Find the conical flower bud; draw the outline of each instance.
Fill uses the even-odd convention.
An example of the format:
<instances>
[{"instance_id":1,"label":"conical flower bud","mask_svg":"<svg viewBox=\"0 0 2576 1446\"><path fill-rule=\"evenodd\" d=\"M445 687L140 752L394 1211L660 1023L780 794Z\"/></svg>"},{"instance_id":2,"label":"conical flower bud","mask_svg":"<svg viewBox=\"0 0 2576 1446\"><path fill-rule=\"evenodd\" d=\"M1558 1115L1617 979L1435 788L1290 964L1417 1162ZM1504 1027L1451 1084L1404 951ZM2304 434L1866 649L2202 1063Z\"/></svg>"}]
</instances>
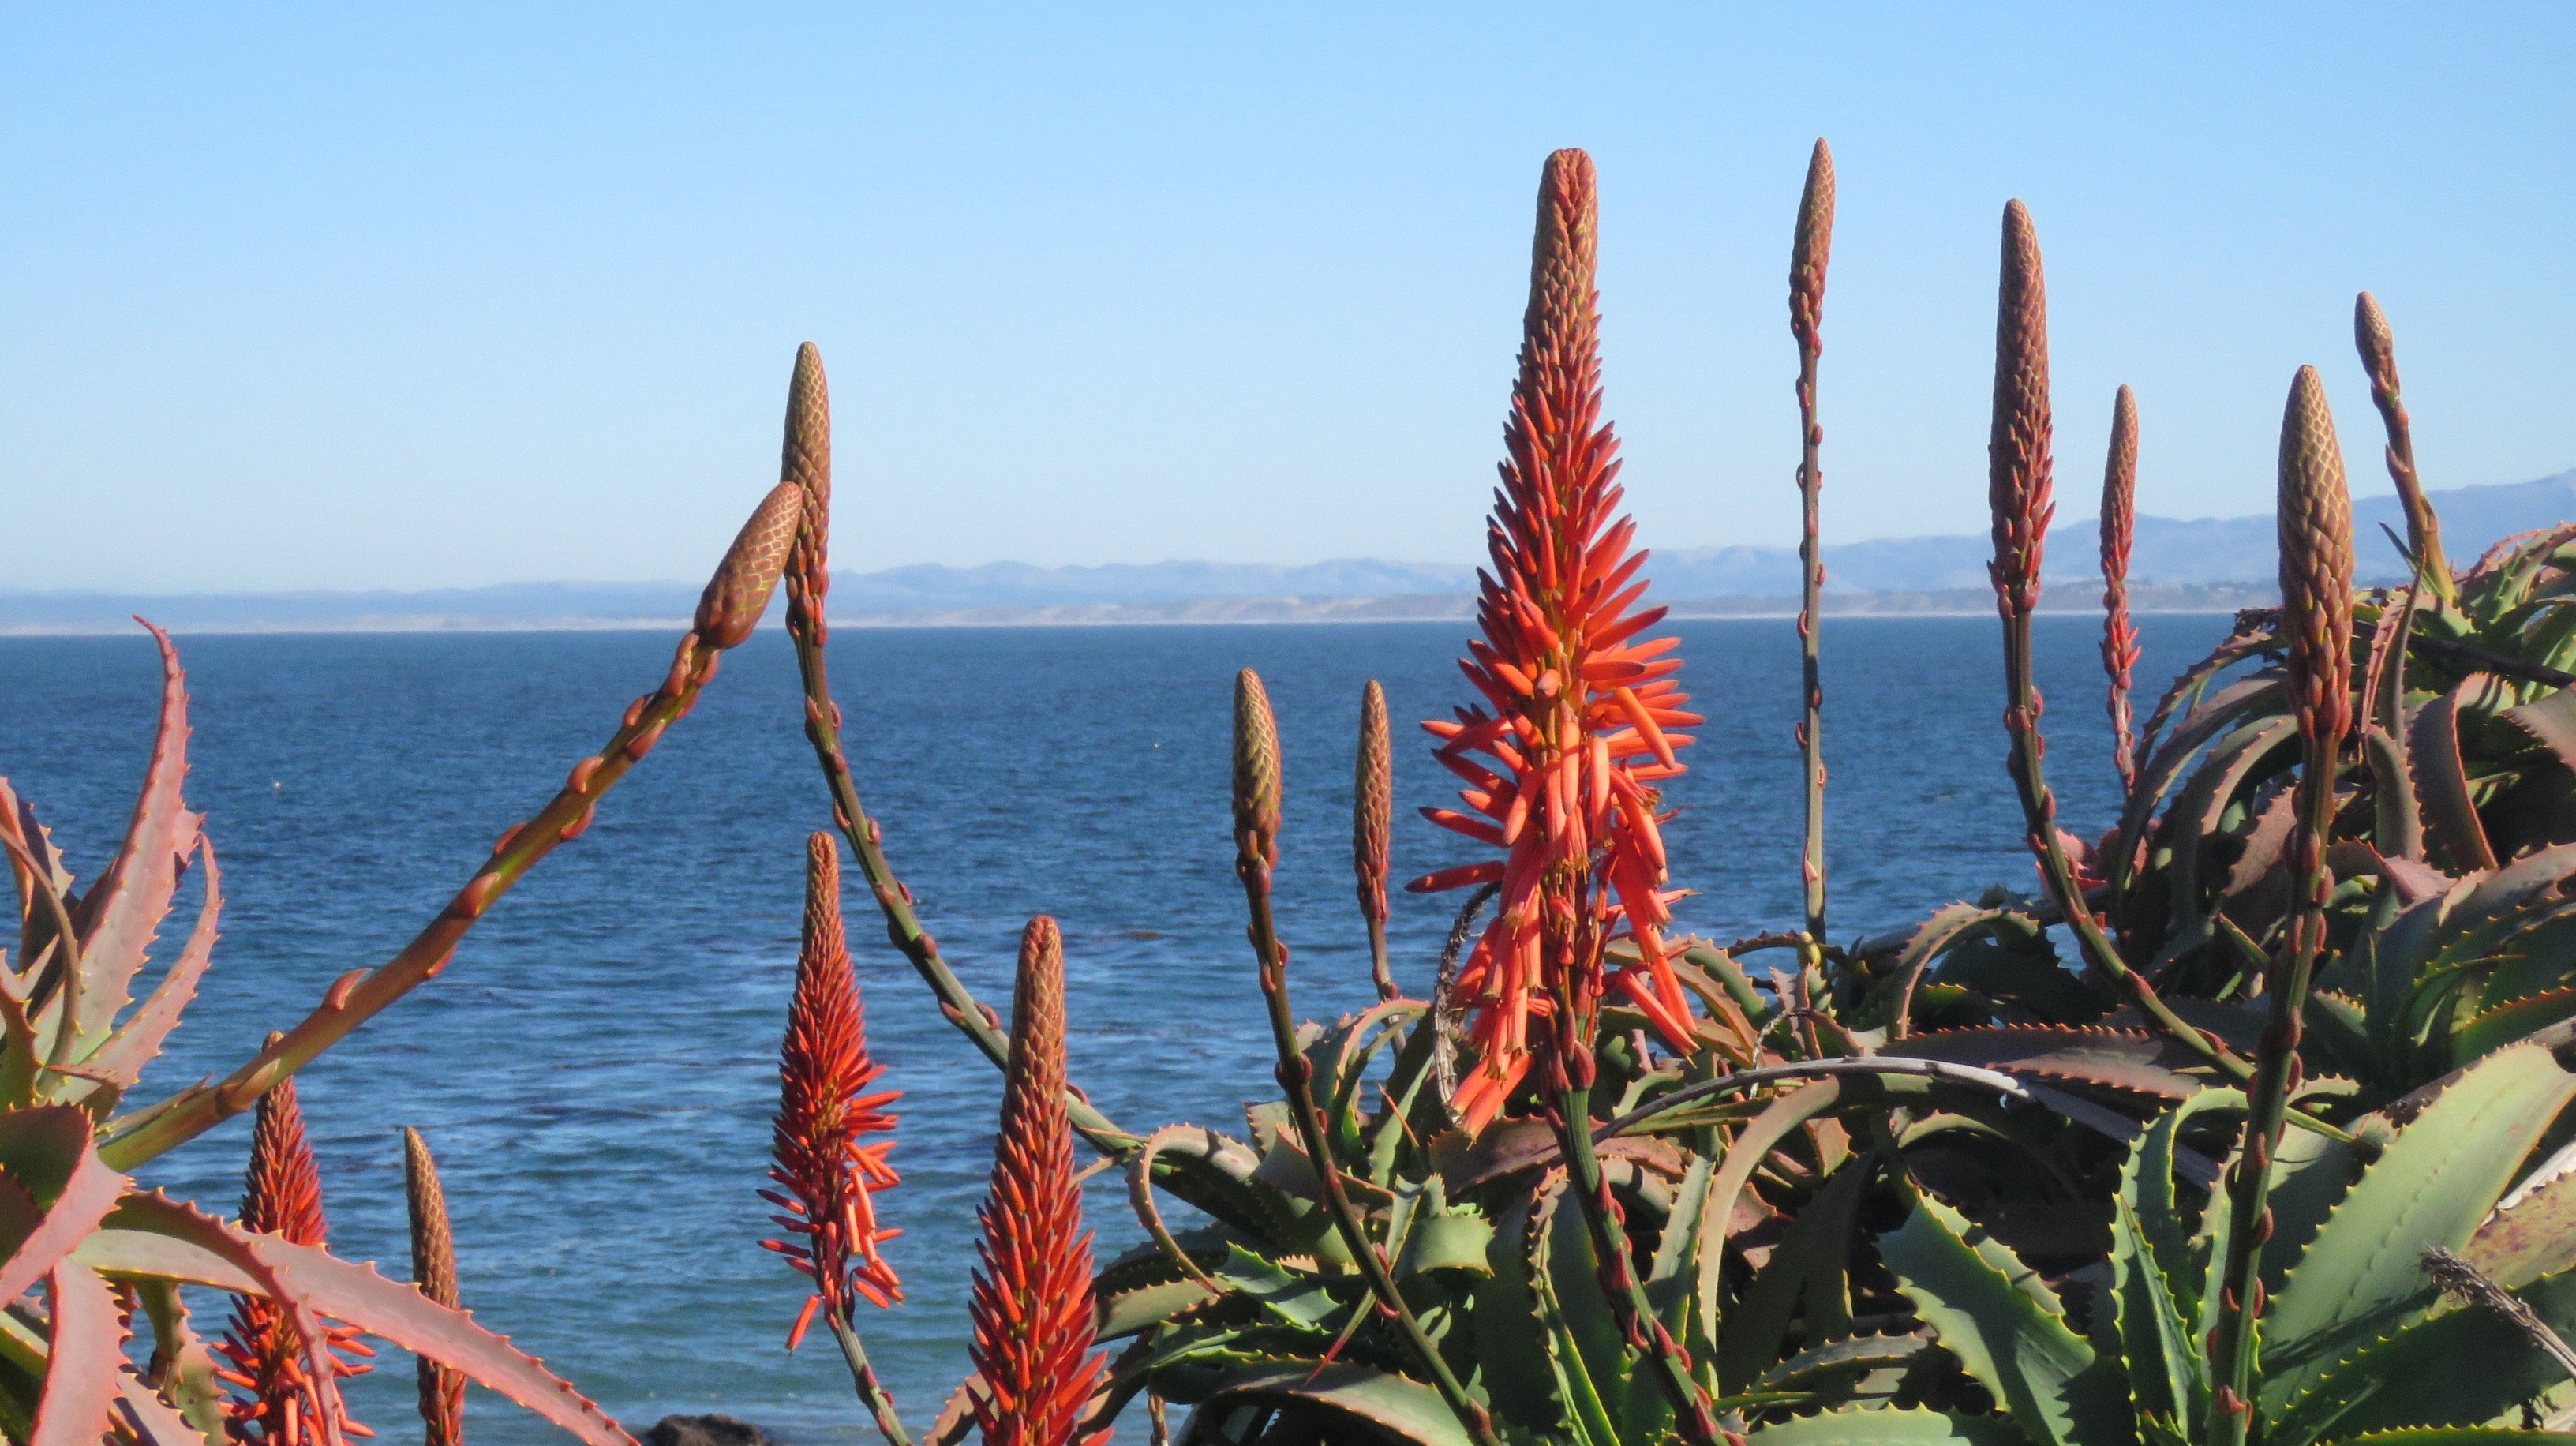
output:
<instances>
[{"instance_id":1,"label":"conical flower bud","mask_svg":"<svg viewBox=\"0 0 2576 1446\"><path fill-rule=\"evenodd\" d=\"M1355 767L1353 826L1353 861L1359 902L1365 918L1382 924L1388 917L1387 888L1390 869L1390 842L1392 811L1392 771L1390 725L1381 684L1373 679L1364 684L1360 737Z\"/></svg>"},{"instance_id":2,"label":"conical flower bud","mask_svg":"<svg viewBox=\"0 0 2576 1446\"><path fill-rule=\"evenodd\" d=\"M744 524L701 596L694 628L704 646L727 650L745 641L757 626L797 540L804 495L797 483L783 481L769 492Z\"/></svg>"},{"instance_id":3,"label":"conical flower bud","mask_svg":"<svg viewBox=\"0 0 2576 1446\"><path fill-rule=\"evenodd\" d=\"M2302 734L2333 747L2350 726L2351 593L2354 564L2349 493L2343 461L2321 379L2313 367L2301 367L2291 390L2281 433L2277 508L2282 619L2287 638L2289 680Z\"/></svg>"},{"instance_id":4,"label":"conical flower bud","mask_svg":"<svg viewBox=\"0 0 2576 1446\"><path fill-rule=\"evenodd\" d=\"M435 1161L421 1132L407 1126L404 1131L406 1186L414 1283L428 1299L454 1309L460 1306L459 1285L449 1215ZM464 1429L465 1377L424 1355L417 1359L419 1407L424 1421L426 1446L461 1446Z\"/></svg>"},{"instance_id":5,"label":"conical flower bud","mask_svg":"<svg viewBox=\"0 0 2576 1446\"><path fill-rule=\"evenodd\" d=\"M1800 203L1793 242L1790 299L1793 334L1811 347L1816 344L1825 290L1835 206L1835 175L1829 145L1821 138L1815 142Z\"/></svg>"},{"instance_id":6,"label":"conical flower bud","mask_svg":"<svg viewBox=\"0 0 2576 1446\"><path fill-rule=\"evenodd\" d=\"M2053 512L2050 402L2045 287L2040 252L2031 218L2021 201L2013 200L2004 212L1990 451L1990 503L1994 557L1989 570L2002 612L2024 615L2037 607L2045 534Z\"/></svg>"},{"instance_id":7,"label":"conical flower bud","mask_svg":"<svg viewBox=\"0 0 2576 1446\"><path fill-rule=\"evenodd\" d=\"M2114 761L2126 795L2133 781L2131 691L2133 670L2141 652L2128 604L2127 577L2134 536L2138 420L2134 394L2125 384L2117 390L2111 436L2106 460L2099 526L2100 562L2104 585L2105 629L2100 651L2109 684L2108 709L2114 732Z\"/></svg>"},{"instance_id":8,"label":"conical flower bud","mask_svg":"<svg viewBox=\"0 0 2576 1446\"><path fill-rule=\"evenodd\" d=\"M1275 718L1261 678L1252 669L1240 670L1236 682L1233 731L1233 812L1239 860L1275 865L1282 804L1281 754Z\"/></svg>"},{"instance_id":9,"label":"conical flower bud","mask_svg":"<svg viewBox=\"0 0 2576 1446\"><path fill-rule=\"evenodd\" d=\"M827 382L819 350L811 341L800 344L794 364L784 426L780 482L795 484L804 494L797 541L789 566L810 598L818 600L828 592L828 556L831 486L831 425Z\"/></svg>"}]
</instances>

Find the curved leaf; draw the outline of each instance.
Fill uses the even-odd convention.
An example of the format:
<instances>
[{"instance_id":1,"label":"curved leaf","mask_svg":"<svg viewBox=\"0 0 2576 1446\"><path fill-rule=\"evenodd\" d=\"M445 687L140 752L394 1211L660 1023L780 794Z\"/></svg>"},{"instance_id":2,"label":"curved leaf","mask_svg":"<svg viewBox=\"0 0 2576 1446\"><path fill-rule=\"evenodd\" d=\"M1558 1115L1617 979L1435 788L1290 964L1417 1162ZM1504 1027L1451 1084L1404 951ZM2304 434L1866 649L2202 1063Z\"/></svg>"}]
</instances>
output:
<instances>
[{"instance_id":1,"label":"curved leaf","mask_svg":"<svg viewBox=\"0 0 2576 1446\"><path fill-rule=\"evenodd\" d=\"M43 1218L0 1266L0 1302L13 1301L43 1278L98 1225L130 1185L128 1178L106 1167L97 1156L89 1116L70 1106L40 1106L0 1113L0 1165L46 1209Z\"/></svg>"},{"instance_id":2,"label":"curved leaf","mask_svg":"<svg viewBox=\"0 0 2576 1446\"><path fill-rule=\"evenodd\" d=\"M1999 1418L1962 1416L1916 1408L1872 1408L1826 1412L1759 1427L1744 1436L1748 1446L1903 1446L2025 1446L2029 1438Z\"/></svg>"},{"instance_id":3,"label":"curved leaf","mask_svg":"<svg viewBox=\"0 0 2576 1446\"><path fill-rule=\"evenodd\" d=\"M1756 1171L1773 1148L1809 1120L1830 1112L1842 1098L1841 1082L1830 1078L1802 1087L1773 1101L1742 1128L1728 1145L1700 1215L1695 1303L1703 1330L1714 1338L1719 1332L1725 1247L1739 1201Z\"/></svg>"},{"instance_id":4,"label":"curved leaf","mask_svg":"<svg viewBox=\"0 0 2576 1446\"><path fill-rule=\"evenodd\" d=\"M2003 1404L2026 1433L2053 1446L2102 1446L2127 1440L2130 1424L2114 1370L2100 1369L2094 1348L2068 1325L2054 1295L2007 1247L1927 1193L1902 1225L1879 1239L1880 1253L1939 1343Z\"/></svg>"},{"instance_id":5,"label":"curved leaf","mask_svg":"<svg viewBox=\"0 0 2576 1446\"><path fill-rule=\"evenodd\" d=\"M131 983L143 967L152 936L168 910L184 860L193 851L201 819L187 810L182 797L188 737L186 678L171 640L162 630L145 621L159 649L164 673L162 706L153 751L129 829L118 854L83 898L74 922L82 937L82 984L75 1023L83 1047L102 1037L129 1000Z\"/></svg>"},{"instance_id":6,"label":"curved leaf","mask_svg":"<svg viewBox=\"0 0 2576 1446\"><path fill-rule=\"evenodd\" d=\"M52 1324L43 1392L28 1446L97 1446L106 1435L113 1404L118 1396L125 1336L112 1295L99 1277L76 1263L62 1262L50 1272Z\"/></svg>"},{"instance_id":7,"label":"curved leaf","mask_svg":"<svg viewBox=\"0 0 2576 1446\"><path fill-rule=\"evenodd\" d=\"M2304 1446L2323 1437L2422 1427L2475 1426L2566 1380L2564 1372L2512 1323L2486 1308L2467 1308L2433 1316L2377 1340L2324 1374L2313 1391L2293 1402L2264 1431L2266 1446ZM2576 1329L2576 1276L2561 1275L2519 1293L2554 1330Z\"/></svg>"},{"instance_id":8,"label":"curved leaf","mask_svg":"<svg viewBox=\"0 0 2576 1446\"><path fill-rule=\"evenodd\" d=\"M1937 1032L1886 1045L1882 1053L1894 1056L1942 1060L2070 1085L2094 1086L2171 1100L2185 1099L2203 1089L2202 1082L2181 1071L2197 1058L2170 1039L2137 1029L2053 1026L1997 1026Z\"/></svg>"},{"instance_id":9,"label":"curved leaf","mask_svg":"<svg viewBox=\"0 0 2576 1446\"><path fill-rule=\"evenodd\" d=\"M2421 708L2410 728L2409 753L2429 844L2458 872L2495 869L2498 864L2476 811L2460 747L2458 711L2465 696L2493 681L2486 674L2472 674L2451 692L2438 696Z\"/></svg>"},{"instance_id":10,"label":"curved leaf","mask_svg":"<svg viewBox=\"0 0 2576 1446\"><path fill-rule=\"evenodd\" d=\"M204 871L204 897L190 935L181 952L140 1008L82 1062L90 1073L114 1081L114 1087L100 1092L106 1103L92 1106L94 1113L112 1107L118 1093L138 1082L143 1068L158 1052L178 1023L211 961L211 950L217 939L223 902L219 866L210 840L200 840Z\"/></svg>"},{"instance_id":11,"label":"curved leaf","mask_svg":"<svg viewBox=\"0 0 2576 1446\"><path fill-rule=\"evenodd\" d=\"M411 1285L389 1281L369 1267L342 1261L320 1250L294 1245L277 1236L249 1234L160 1195L129 1195L113 1218L118 1225L166 1234L222 1256L256 1277L266 1274L274 1284L268 1294L293 1308L325 1314L418 1355L429 1357L494 1390L594 1446L634 1446L633 1439L578 1391L501 1337L476 1324L467 1313L432 1302ZM309 1343L319 1335L318 1327L305 1337Z\"/></svg>"},{"instance_id":12,"label":"curved leaf","mask_svg":"<svg viewBox=\"0 0 2576 1446\"><path fill-rule=\"evenodd\" d=\"M1345 1362L1318 1365L1308 1360L1243 1369L1224 1376L1197 1409L1208 1413L1245 1399L1289 1400L1325 1407L1418 1446L1472 1446L1472 1439L1432 1387L1397 1374Z\"/></svg>"},{"instance_id":13,"label":"curved leaf","mask_svg":"<svg viewBox=\"0 0 2576 1446\"><path fill-rule=\"evenodd\" d=\"M2435 1298L2420 1271L2420 1255L2427 1246L2461 1249L2511 1182L2529 1151L2576 1093L2576 1077L2561 1069L2546 1050L2518 1044L2489 1056L2450 1083L2397 1137L2351 1189L2289 1272L2276 1303L2264 1317L2261 1404L2268 1413L2309 1390L2334 1362L2424 1314Z\"/></svg>"}]
</instances>

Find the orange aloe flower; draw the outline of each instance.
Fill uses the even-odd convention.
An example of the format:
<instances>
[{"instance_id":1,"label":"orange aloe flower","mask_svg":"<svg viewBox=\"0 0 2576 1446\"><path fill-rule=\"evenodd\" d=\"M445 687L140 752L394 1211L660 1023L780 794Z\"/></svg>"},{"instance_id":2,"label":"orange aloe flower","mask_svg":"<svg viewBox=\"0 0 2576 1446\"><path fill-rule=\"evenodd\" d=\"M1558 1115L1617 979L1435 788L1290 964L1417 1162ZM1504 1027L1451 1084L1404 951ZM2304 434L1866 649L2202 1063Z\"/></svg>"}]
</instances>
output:
<instances>
[{"instance_id":1,"label":"orange aloe flower","mask_svg":"<svg viewBox=\"0 0 2576 1446\"><path fill-rule=\"evenodd\" d=\"M336 1382L314 1382L308 1355L289 1313L265 1297L238 1296L227 1333L213 1345L219 1360L217 1375L240 1392L226 1403L229 1433L235 1441L268 1446L303 1446L333 1438L325 1419L342 1435L373 1436L372 1430L349 1418ZM240 1218L245 1230L275 1234L296 1245L327 1249L327 1227L316 1160L308 1140L292 1078L275 1084L258 1102ZM326 1322L324 1329L336 1376L354 1376L370 1368L341 1358L341 1354L372 1355L349 1326Z\"/></svg>"},{"instance_id":2,"label":"orange aloe flower","mask_svg":"<svg viewBox=\"0 0 2576 1446\"><path fill-rule=\"evenodd\" d=\"M1090 1235L1084 1232L1065 1094L1063 958L1056 921L1041 915L1027 925L1020 953L1005 1084L990 1191L979 1211L982 1234L970 1305L974 1333L970 1354L983 1387L972 1406L985 1446L1061 1446L1103 1440L1107 1430L1083 1431L1084 1412L1103 1372L1104 1356L1096 1352Z\"/></svg>"},{"instance_id":3,"label":"orange aloe flower","mask_svg":"<svg viewBox=\"0 0 2576 1446\"><path fill-rule=\"evenodd\" d=\"M1498 882L1501 908L1461 969L1456 986L1475 1011L1469 1030L1481 1060L1455 1101L1470 1130L1489 1122L1530 1067L1533 1027L1566 1050L1588 1049L1594 1007L1606 988L1640 1010L1676 1049L1692 1047L1691 1007L1670 966L1663 934L1671 919L1658 784L1685 771L1673 754L1693 740L1675 731L1705 721L1684 709L1675 637L1645 638L1666 610L1637 608L1646 590L1632 520L1620 516L1615 437L1601 413L1595 256L1596 214L1594 165L1579 149L1551 155L1540 191L1530 297L1489 540L1492 571L1480 573L1479 637L1460 666L1485 702L1423 726L1442 741L1436 757L1466 781L1465 810L1425 809L1427 817L1506 856L1416 879L1414 892ZM1606 949L1617 939L1633 940L1640 960L1604 978Z\"/></svg>"},{"instance_id":4,"label":"orange aloe flower","mask_svg":"<svg viewBox=\"0 0 2576 1446\"><path fill-rule=\"evenodd\" d=\"M891 1133L897 1120L883 1108L900 1096L892 1091L869 1092L883 1072L867 1053L862 1004L842 929L837 841L829 833L816 832L809 837L802 946L788 1023L780 1050L780 1104L774 1126L772 1180L782 1188L759 1193L784 1212L771 1218L795 1238L761 1242L810 1278L814 1285L788 1337L787 1348L794 1351L820 1309L836 1327L852 1320L859 1297L884 1308L903 1298L901 1284L879 1247L901 1232L877 1225L872 1195L900 1182L885 1158L894 1141L866 1138Z\"/></svg>"}]
</instances>

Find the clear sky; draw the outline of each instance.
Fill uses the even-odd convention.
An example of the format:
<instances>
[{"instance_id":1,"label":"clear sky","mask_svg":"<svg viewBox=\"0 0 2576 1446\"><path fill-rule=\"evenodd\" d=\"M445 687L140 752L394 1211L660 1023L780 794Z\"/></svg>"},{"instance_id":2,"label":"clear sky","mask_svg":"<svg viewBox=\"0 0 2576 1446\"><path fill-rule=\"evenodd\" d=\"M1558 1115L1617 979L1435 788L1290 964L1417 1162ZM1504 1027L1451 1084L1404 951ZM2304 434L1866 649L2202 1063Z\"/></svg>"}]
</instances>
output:
<instances>
[{"instance_id":1,"label":"clear sky","mask_svg":"<svg viewBox=\"0 0 2576 1446\"><path fill-rule=\"evenodd\" d=\"M2576 7L1766 7L693 7L11 7L0 14L0 587L257 588L696 576L774 472L783 383L798 340L823 346L838 406L838 564L1472 558L1500 437L1540 159L1554 146L1587 146L1601 166L1608 392L1645 541L1660 547L1791 540L1795 439L1784 294L1789 228L1809 142L1830 137L1842 177L1823 378L1830 538L1980 527L1998 211L2014 195L2033 207L2049 264L2065 516L2089 515L2114 385L2140 390L2145 508L2175 516L2264 510L2283 396L2298 363L2325 366L2358 489L2387 488L2348 333L2353 291L2373 288L2394 319L2426 476L2436 487L2523 480L2576 465Z\"/></svg>"}]
</instances>

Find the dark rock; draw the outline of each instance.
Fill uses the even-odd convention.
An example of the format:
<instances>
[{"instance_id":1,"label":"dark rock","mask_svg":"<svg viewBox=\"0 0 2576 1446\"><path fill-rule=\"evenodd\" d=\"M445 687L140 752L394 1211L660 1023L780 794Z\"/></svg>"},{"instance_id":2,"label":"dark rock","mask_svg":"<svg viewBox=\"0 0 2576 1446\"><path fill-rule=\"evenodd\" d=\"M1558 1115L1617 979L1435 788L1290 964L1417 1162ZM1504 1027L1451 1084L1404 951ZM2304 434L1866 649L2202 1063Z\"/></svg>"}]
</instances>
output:
<instances>
[{"instance_id":1,"label":"dark rock","mask_svg":"<svg viewBox=\"0 0 2576 1446\"><path fill-rule=\"evenodd\" d=\"M641 1446L776 1446L769 1434L760 1427L725 1415L667 1415L640 1435Z\"/></svg>"}]
</instances>

